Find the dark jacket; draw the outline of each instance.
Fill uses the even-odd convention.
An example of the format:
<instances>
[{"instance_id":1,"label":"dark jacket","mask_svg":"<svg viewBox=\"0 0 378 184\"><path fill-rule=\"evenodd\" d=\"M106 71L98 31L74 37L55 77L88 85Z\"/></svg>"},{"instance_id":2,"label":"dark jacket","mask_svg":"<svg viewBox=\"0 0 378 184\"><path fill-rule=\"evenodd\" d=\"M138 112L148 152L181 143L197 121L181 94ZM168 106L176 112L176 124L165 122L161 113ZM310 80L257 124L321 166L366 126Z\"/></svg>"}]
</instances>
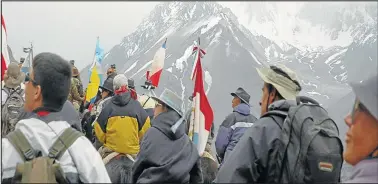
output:
<instances>
[{"instance_id":1,"label":"dark jacket","mask_svg":"<svg viewBox=\"0 0 378 184\"><path fill-rule=\"evenodd\" d=\"M219 128L215 143L216 151L219 157L223 160L225 160L226 156L232 151L245 131L257 120L250 112L250 106L244 103L242 103L234 108L233 113L227 116L225 120L224 120Z\"/></svg>"},{"instance_id":2,"label":"dark jacket","mask_svg":"<svg viewBox=\"0 0 378 184\"><path fill-rule=\"evenodd\" d=\"M82 127L79 114L75 109L71 102L67 101L66 101L63 106L61 112L58 113L61 114L62 114L62 119L71 125L71 127L81 132L82 132ZM19 121L25 119L27 119L33 115L33 113L31 112L27 112L23 110L22 111L19 117ZM58 112L54 112L52 113L56 113Z\"/></svg>"},{"instance_id":3,"label":"dark jacket","mask_svg":"<svg viewBox=\"0 0 378 184\"><path fill-rule=\"evenodd\" d=\"M202 175L200 167L200 157L196 148L189 138L185 133L185 123L180 124L175 134L171 131L171 127L180 119L179 115L174 111L169 111L160 114L152 121L152 126L145 135L141 144L141 148L133 167L133 183L202 183Z\"/></svg>"},{"instance_id":4,"label":"dark jacket","mask_svg":"<svg viewBox=\"0 0 378 184\"><path fill-rule=\"evenodd\" d=\"M282 122L276 122L272 117L263 117L255 122L244 134L232 152L225 161L219 171L215 180L216 183L262 183L267 181L268 176L273 174L270 172L275 172L274 168L268 168L268 163L273 143L277 143L278 138L281 134L281 130L278 124L283 124L283 118L275 119ZM292 105L295 105L295 101L280 100L271 104L270 108L282 111L287 112Z\"/></svg>"},{"instance_id":5,"label":"dark jacket","mask_svg":"<svg viewBox=\"0 0 378 184\"><path fill-rule=\"evenodd\" d=\"M114 96L106 102L97 120L94 124L95 134L100 143L104 144L104 146L114 151L119 153L130 154L136 154L139 152L140 146L139 144L148 128L150 127L150 120L145 110L141 106L139 102L132 99L129 91Z\"/></svg>"},{"instance_id":6,"label":"dark jacket","mask_svg":"<svg viewBox=\"0 0 378 184\"><path fill-rule=\"evenodd\" d=\"M118 73L114 72L112 73L106 77L108 78L106 79L110 78L114 79L114 78L117 74Z\"/></svg>"},{"instance_id":7,"label":"dark jacket","mask_svg":"<svg viewBox=\"0 0 378 184\"><path fill-rule=\"evenodd\" d=\"M150 118L151 122L154 116L154 108L146 108L145 110Z\"/></svg>"}]
</instances>

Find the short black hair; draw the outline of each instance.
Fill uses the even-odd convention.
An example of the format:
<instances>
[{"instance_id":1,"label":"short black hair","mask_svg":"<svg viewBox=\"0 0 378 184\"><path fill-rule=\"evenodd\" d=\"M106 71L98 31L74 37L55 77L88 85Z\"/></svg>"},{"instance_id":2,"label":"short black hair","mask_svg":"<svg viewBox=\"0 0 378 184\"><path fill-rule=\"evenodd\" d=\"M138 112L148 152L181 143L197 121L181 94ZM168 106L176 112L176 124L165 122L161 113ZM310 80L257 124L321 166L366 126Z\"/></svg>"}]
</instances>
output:
<instances>
[{"instance_id":1,"label":"short black hair","mask_svg":"<svg viewBox=\"0 0 378 184\"><path fill-rule=\"evenodd\" d=\"M41 53L36 56L33 61L33 65L34 81L41 86L41 91L43 99L43 107L50 108L59 111L61 110L68 97L69 92L71 83L72 71L69 62L57 54L45 52L46 53Z\"/></svg>"}]
</instances>

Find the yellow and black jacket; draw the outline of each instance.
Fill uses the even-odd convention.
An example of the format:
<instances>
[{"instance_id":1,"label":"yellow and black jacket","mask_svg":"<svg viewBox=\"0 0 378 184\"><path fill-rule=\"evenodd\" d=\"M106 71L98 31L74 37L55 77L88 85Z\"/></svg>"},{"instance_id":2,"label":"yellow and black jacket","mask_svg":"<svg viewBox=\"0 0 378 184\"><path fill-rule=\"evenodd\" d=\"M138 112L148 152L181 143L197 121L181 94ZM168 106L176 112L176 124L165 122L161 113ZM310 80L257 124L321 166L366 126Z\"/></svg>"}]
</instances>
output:
<instances>
[{"instance_id":1,"label":"yellow and black jacket","mask_svg":"<svg viewBox=\"0 0 378 184\"><path fill-rule=\"evenodd\" d=\"M151 126L149 117L146 112L141 106L139 102L132 99L129 91L118 95L114 96L104 104L103 108L98 118L94 125L96 135L99 141L104 144L104 146L116 152L126 154L137 154L140 148L140 144L139 144L148 128Z\"/></svg>"}]
</instances>

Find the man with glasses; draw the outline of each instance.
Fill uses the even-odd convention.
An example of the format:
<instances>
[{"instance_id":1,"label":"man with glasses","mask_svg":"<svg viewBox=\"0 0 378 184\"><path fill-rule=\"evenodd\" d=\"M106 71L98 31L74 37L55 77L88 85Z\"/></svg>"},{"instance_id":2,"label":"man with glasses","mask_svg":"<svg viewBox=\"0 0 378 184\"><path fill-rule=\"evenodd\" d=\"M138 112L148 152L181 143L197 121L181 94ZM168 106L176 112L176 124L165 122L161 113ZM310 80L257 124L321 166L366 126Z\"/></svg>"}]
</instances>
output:
<instances>
[{"instance_id":1,"label":"man with glasses","mask_svg":"<svg viewBox=\"0 0 378 184\"><path fill-rule=\"evenodd\" d=\"M10 182L15 175L16 169L16 165L24 162L25 156L24 148L27 144L28 150L33 150L33 156L39 156L35 153L39 151L42 156L46 156L50 153L50 149L57 139L64 140L60 135L70 128L70 124L62 118L67 116L62 109L67 100L70 87L70 82L72 75L71 68L68 62L58 55L51 53L41 53L34 58L32 67L29 75L25 83L25 100L24 111L33 114L29 117L18 122L15 128L16 135L20 140L20 136L27 141L22 144L12 144L17 142L11 142L9 137L2 139L2 182ZM100 156L85 136L78 136L70 145L66 146L66 149L58 159L67 181L70 183L76 183L80 182L87 183L109 183L110 180Z\"/></svg>"},{"instance_id":2,"label":"man with glasses","mask_svg":"<svg viewBox=\"0 0 378 184\"><path fill-rule=\"evenodd\" d=\"M274 140L278 139L281 133L281 129L276 121L283 122L283 119L275 119L271 117L265 117L259 119L254 122L253 126L246 130L244 134L223 164L219 171L215 180L216 183L248 183L265 182L267 179L266 175L268 174L268 155L272 147ZM283 65L257 69L257 72L264 82L262 89L262 97L260 102L261 110L261 116L273 109L287 112L291 106L296 105L295 101L297 96L301 90L296 74L291 70Z\"/></svg>"},{"instance_id":3,"label":"man with glasses","mask_svg":"<svg viewBox=\"0 0 378 184\"><path fill-rule=\"evenodd\" d=\"M350 84L356 96L356 99L351 114L345 117L345 122L349 128L349 129L346 135L346 148L344 152L344 157L345 161L354 166L349 179L345 182L352 183L378 183L378 80L378 76L374 76L361 83L354 83Z\"/></svg>"}]
</instances>

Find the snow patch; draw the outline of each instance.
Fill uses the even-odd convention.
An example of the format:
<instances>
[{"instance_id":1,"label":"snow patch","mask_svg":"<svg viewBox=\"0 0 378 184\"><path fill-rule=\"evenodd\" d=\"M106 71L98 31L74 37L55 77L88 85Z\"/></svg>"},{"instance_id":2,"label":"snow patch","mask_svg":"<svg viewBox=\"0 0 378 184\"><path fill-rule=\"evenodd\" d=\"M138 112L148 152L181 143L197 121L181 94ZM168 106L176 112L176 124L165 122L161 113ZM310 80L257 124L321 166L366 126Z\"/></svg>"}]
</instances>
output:
<instances>
[{"instance_id":1,"label":"snow patch","mask_svg":"<svg viewBox=\"0 0 378 184\"><path fill-rule=\"evenodd\" d=\"M256 62L260 65L262 65L262 63L260 63L253 53L250 51L249 52L250 54Z\"/></svg>"},{"instance_id":2,"label":"snow patch","mask_svg":"<svg viewBox=\"0 0 378 184\"><path fill-rule=\"evenodd\" d=\"M325 62L325 64L327 64L334 59L342 54L343 54L349 49L344 49L339 52L334 54L328 58Z\"/></svg>"},{"instance_id":3,"label":"snow patch","mask_svg":"<svg viewBox=\"0 0 378 184\"><path fill-rule=\"evenodd\" d=\"M109 52L106 54L105 55L103 58L104 59L111 53Z\"/></svg>"},{"instance_id":4,"label":"snow patch","mask_svg":"<svg viewBox=\"0 0 378 184\"><path fill-rule=\"evenodd\" d=\"M172 67L168 67L170 68L167 69L165 70L171 73L172 73Z\"/></svg>"},{"instance_id":5,"label":"snow patch","mask_svg":"<svg viewBox=\"0 0 378 184\"><path fill-rule=\"evenodd\" d=\"M221 18L219 17L214 17L210 19L206 26L206 27L201 29L201 34L204 34L205 33L216 25L218 24L219 20L221 20Z\"/></svg>"},{"instance_id":6,"label":"snow patch","mask_svg":"<svg viewBox=\"0 0 378 184\"><path fill-rule=\"evenodd\" d=\"M185 62L187 65L187 59L191 56L193 51L193 46L195 45L192 45L188 47L185 51L182 57L176 60L175 65L177 69L179 69L182 73L184 68L183 62Z\"/></svg>"},{"instance_id":7,"label":"snow patch","mask_svg":"<svg viewBox=\"0 0 378 184\"><path fill-rule=\"evenodd\" d=\"M226 48L226 56L229 57L230 55L230 42L229 41L224 45L228 46Z\"/></svg>"},{"instance_id":8,"label":"snow patch","mask_svg":"<svg viewBox=\"0 0 378 184\"><path fill-rule=\"evenodd\" d=\"M154 61L152 60L148 62L135 73L129 78L132 78L137 74L146 68L150 65L152 65L150 64Z\"/></svg>"},{"instance_id":9,"label":"snow patch","mask_svg":"<svg viewBox=\"0 0 378 184\"><path fill-rule=\"evenodd\" d=\"M205 73L205 81L208 86L208 88L205 93L205 95L206 93L207 95L210 90L212 83L212 76L211 76L209 71L206 70Z\"/></svg>"},{"instance_id":10,"label":"snow patch","mask_svg":"<svg viewBox=\"0 0 378 184\"><path fill-rule=\"evenodd\" d=\"M222 30L220 30L216 33L215 34L213 39L209 44L209 46L218 41L219 37L221 36Z\"/></svg>"},{"instance_id":11,"label":"snow patch","mask_svg":"<svg viewBox=\"0 0 378 184\"><path fill-rule=\"evenodd\" d=\"M125 74L131 70L137 65L138 61L134 62L124 73Z\"/></svg>"},{"instance_id":12,"label":"snow patch","mask_svg":"<svg viewBox=\"0 0 378 184\"><path fill-rule=\"evenodd\" d=\"M265 49L265 55L268 61L270 61L270 52L271 46L270 46L266 48Z\"/></svg>"},{"instance_id":13,"label":"snow patch","mask_svg":"<svg viewBox=\"0 0 378 184\"><path fill-rule=\"evenodd\" d=\"M189 14L190 18L190 20L193 16L194 12L196 8L196 3L191 10Z\"/></svg>"}]
</instances>

